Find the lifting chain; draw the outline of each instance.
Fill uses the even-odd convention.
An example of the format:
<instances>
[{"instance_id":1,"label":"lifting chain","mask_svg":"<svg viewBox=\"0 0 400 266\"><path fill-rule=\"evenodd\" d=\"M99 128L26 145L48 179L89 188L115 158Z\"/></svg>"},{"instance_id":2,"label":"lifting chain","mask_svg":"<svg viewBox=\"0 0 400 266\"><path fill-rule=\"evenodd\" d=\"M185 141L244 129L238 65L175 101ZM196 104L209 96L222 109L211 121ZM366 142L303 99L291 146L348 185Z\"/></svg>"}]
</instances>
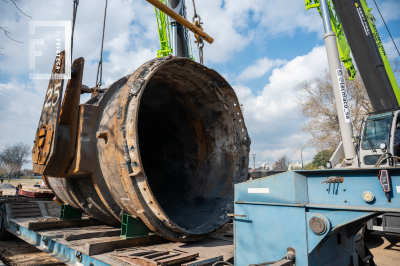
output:
<instances>
[{"instance_id":1,"label":"lifting chain","mask_svg":"<svg viewBox=\"0 0 400 266\"><path fill-rule=\"evenodd\" d=\"M197 47L199 50L199 54L200 64L203 64L203 51L204 43L203 39L199 34L195 34L196 41L195 42L197 43ZM194 15L192 20L194 25L200 29L203 30L203 28L201 25L204 23L202 22L201 21L201 17L197 14L195 6L195 1L193 0Z\"/></svg>"}]
</instances>

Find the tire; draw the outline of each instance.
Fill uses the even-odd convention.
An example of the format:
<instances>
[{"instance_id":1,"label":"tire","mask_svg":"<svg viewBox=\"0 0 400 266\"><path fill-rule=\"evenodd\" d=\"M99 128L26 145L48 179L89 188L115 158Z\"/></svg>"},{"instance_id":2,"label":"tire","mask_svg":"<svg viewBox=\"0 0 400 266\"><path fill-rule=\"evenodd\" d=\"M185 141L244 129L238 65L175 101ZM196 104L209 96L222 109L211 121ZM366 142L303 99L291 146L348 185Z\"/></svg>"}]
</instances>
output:
<instances>
[{"instance_id":1,"label":"tire","mask_svg":"<svg viewBox=\"0 0 400 266\"><path fill-rule=\"evenodd\" d=\"M10 239L13 235L9 232L6 229L6 210L5 205L2 205L0 208L0 241L6 241Z\"/></svg>"}]
</instances>

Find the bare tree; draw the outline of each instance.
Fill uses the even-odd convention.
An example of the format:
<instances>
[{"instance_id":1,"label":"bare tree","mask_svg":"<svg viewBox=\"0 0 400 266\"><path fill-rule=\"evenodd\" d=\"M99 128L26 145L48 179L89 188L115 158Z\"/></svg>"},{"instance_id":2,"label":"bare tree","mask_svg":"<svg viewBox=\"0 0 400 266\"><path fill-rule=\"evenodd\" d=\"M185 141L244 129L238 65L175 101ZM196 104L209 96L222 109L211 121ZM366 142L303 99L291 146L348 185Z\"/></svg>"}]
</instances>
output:
<instances>
[{"instance_id":1,"label":"bare tree","mask_svg":"<svg viewBox=\"0 0 400 266\"><path fill-rule=\"evenodd\" d=\"M297 101L302 114L310 119L306 124L302 126L300 130L305 133L309 133L313 136L308 140L307 145L321 151L325 149L331 150L337 147L341 140L340 132L336 108L331 81L330 75L328 70L324 70L322 74L310 80L304 81L297 86L297 90L303 92L301 97ZM355 135L359 132L363 116L373 110L360 75L359 73L354 81L349 81L347 71L344 71L346 80L349 104L353 126L353 130ZM391 66L397 80L400 79L400 58L393 58L391 61Z\"/></svg>"},{"instance_id":2,"label":"bare tree","mask_svg":"<svg viewBox=\"0 0 400 266\"><path fill-rule=\"evenodd\" d=\"M27 17L31 18L31 17L22 11L19 7L16 2L20 2L16 0L3 0L4 3L12 3L18 11ZM0 25L0 30L2 30L7 37L13 41L18 43L22 43L24 42L20 42L14 39L9 35L13 34L7 30L7 27L1 27ZM0 47L0 49L5 49L1 47ZM1 52L0 55L3 55Z\"/></svg>"},{"instance_id":3,"label":"bare tree","mask_svg":"<svg viewBox=\"0 0 400 266\"><path fill-rule=\"evenodd\" d=\"M0 154L0 160L2 168L8 176L8 181L10 178L10 176L14 175L21 171L22 166L28 162L29 162L30 150L30 146L26 144L22 143L17 143L13 145L6 145Z\"/></svg>"},{"instance_id":4,"label":"bare tree","mask_svg":"<svg viewBox=\"0 0 400 266\"><path fill-rule=\"evenodd\" d=\"M314 148L319 151L326 149L336 149L341 140L339 125L332 85L329 70L324 70L321 76L318 76L310 80L303 81L295 88L303 93L298 100L299 107L303 115L310 118L308 122L299 129L304 133L309 133L313 136L308 141L307 145ZM345 73L348 95L349 105L352 118L354 133L358 132L360 127L362 116L373 110L359 74L354 81L349 81L346 70Z\"/></svg>"}]
</instances>

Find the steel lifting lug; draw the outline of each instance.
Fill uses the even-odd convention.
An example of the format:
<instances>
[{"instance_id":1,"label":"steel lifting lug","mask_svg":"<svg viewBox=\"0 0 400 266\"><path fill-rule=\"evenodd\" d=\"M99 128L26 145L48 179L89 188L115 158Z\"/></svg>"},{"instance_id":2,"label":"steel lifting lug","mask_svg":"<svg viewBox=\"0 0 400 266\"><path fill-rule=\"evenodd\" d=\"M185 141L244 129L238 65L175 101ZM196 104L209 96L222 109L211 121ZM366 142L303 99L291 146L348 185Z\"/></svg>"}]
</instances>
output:
<instances>
[{"instance_id":1,"label":"steel lifting lug","mask_svg":"<svg viewBox=\"0 0 400 266\"><path fill-rule=\"evenodd\" d=\"M76 250L74 255L78 262L82 262L82 253L78 251L77 252Z\"/></svg>"},{"instance_id":2,"label":"steel lifting lug","mask_svg":"<svg viewBox=\"0 0 400 266\"><path fill-rule=\"evenodd\" d=\"M44 236L43 235L41 240L43 241L43 242L46 247L48 243L48 238Z\"/></svg>"}]
</instances>

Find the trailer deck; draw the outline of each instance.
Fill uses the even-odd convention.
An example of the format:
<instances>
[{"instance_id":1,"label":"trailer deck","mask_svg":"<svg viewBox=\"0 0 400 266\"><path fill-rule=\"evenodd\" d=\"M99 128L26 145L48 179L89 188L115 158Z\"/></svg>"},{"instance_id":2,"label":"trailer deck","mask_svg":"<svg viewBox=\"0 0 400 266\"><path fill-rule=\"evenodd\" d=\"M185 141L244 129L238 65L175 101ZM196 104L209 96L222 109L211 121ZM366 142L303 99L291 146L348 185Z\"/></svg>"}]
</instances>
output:
<instances>
[{"instance_id":1,"label":"trailer deck","mask_svg":"<svg viewBox=\"0 0 400 266\"><path fill-rule=\"evenodd\" d=\"M68 265L94 265L98 266L113 265L183 265L187 266L202 265L208 265L220 260L231 260L234 254L233 239L229 233L215 233L200 241L187 243L170 242L159 236L153 234L143 237L124 239L120 237L120 229L102 224L98 221L93 219L85 219L70 221L62 221L55 217L48 216L29 218L10 218L8 231L16 236Z\"/></svg>"}]
</instances>

